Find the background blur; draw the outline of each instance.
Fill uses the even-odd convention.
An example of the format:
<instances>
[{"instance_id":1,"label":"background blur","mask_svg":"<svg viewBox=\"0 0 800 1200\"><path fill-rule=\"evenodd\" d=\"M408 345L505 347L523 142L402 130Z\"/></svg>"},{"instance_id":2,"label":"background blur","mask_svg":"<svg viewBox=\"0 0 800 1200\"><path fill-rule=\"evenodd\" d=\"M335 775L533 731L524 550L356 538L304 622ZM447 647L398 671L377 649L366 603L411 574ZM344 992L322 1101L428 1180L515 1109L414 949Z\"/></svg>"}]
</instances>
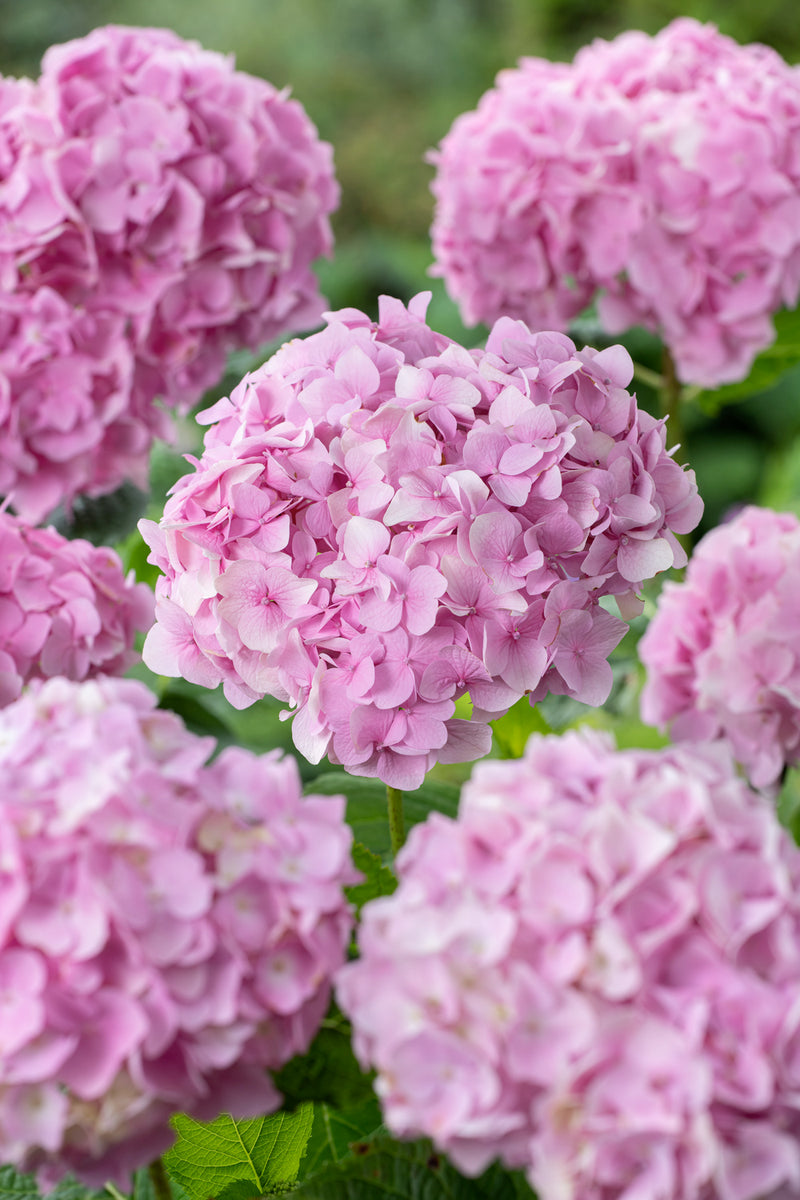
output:
<instances>
[{"instance_id":1,"label":"background blur","mask_svg":"<svg viewBox=\"0 0 800 1200\"><path fill-rule=\"evenodd\" d=\"M334 220L336 258L319 269L332 308L351 305L375 312L377 295L384 292L405 298L432 286L431 325L475 345L483 331L465 331L440 285L425 276L431 261L428 233L433 211L425 153L437 144L459 112L473 108L498 71L525 55L567 59L585 42L636 27L651 33L688 11L741 41L767 41L792 63L800 59L800 24L796 18L796 0L701 0L688 9L671 0L414 0L0 0L0 73L37 75L40 57L49 44L84 35L99 24L114 23L167 26L213 50L234 53L239 67L292 90L334 149L343 202ZM726 408L712 421L699 411L687 414L688 458L696 468L708 509L707 524L714 524L732 503L757 497L780 507L800 504L800 453L790 449L800 428L800 376L794 373L767 396ZM641 340L632 347L645 359L656 350Z\"/></svg>"}]
</instances>

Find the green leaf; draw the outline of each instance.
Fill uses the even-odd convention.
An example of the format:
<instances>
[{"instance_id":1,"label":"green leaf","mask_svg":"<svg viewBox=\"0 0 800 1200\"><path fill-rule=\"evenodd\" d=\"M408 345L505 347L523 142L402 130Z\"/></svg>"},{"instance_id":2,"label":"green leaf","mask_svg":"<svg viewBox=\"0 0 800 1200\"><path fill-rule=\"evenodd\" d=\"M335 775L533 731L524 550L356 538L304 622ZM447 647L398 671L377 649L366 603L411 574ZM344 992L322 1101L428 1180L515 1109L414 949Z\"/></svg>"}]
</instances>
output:
<instances>
[{"instance_id":1,"label":"green leaf","mask_svg":"<svg viewBox=\"0 0 800 1200\"><path fill-rule=\"evenodd\" d=\"M538 706L532 706L527 698L523 697L501 718L491 723L493 731L493 742L500 758L519 758L523 753L527 742L532 733L551 733L552 729L542 714Z\"/></svg>"},{"instance_id":2,"label":"green leaf","mask_svg":"<svg viewBox=\"0 0 800 1200\"><path fill-rule=\"evenodd\" d=\"M380 1109L377 1099L372 1094L357 1105L338 1109L324 1103L314 1105L314 1123L302 1165L301 1180L305 1180L330 1164L340 1162L354 1152L353 1148L369 1142L383 1132Z\"/></svg>"},{"instance_id":3,"label":"green leaf","mask_svg":"<svg viewBox=\"0 0 800 1200\"><path fill-rule=\"evenodd\" d=\"M29 1197L33 1200L39 1196L38 1186L34 1176L26 1174L20 1174L11 1166L1 1166L0 1171L0 1200L25 1200Z\"/></svg>"},{"instance_id":4,"label":"green leaf","mask_svg":"<svg viewBox=\"0 0 800 1200\"><path fill-rule=\"evenodd\" d=\"M302 780L308 781L320 768L297 756L292 740L291 723L280 719L280 713L286 708L282 702L267 696L245 709L239 710L233 708L220 688L208 689L179 678L160 677L160 682L155 685L159 690L161 707L176 711L186 720L193 732L215 736L221 747L233 743L259 754L278 748L296 758ZM153 688L153 677L150 673L148 683Z\"/></svg>"},{"instance_id":5,"label":"green leaf","mask_svg":"<svg viewBox=\"0 0 800 1200\"><path fill-rule=\"evenodd\" d=\"M144 1168L134 1172L133 1183L132 1200L160 1200L154 1187L152 1178L148 1169ZM175 1179L169 1179L170 1191L176 1200L188 1200L187 1194ZM103 1195L103 1200L114 1200L109 1189ZM66 1198L60 1198L60 1200L66 1200Z\"/></svg>"},{"instance_id":6,"label":"green leaf","mask_svg":"<svg viewBox=\"0 0 800 1200\"><path fill-rule=\"evenodd\" d=\"M365 903L378 897L392 894L397 886L397 880L391 869L384 865L378 855L357 841L353 847L352 856L355 867L365 876L364 882L345 888L348 899L355 905L358 915Z\"/></svg>"},{"instance_id":7,"label":"green leaf","mask_svg":"<svg viewBox=\"0 0 800 1200\"><path fill-rule=\"evenodd\" d=\"M695 394L696 400L705 411L714 415L724 406L768 390L779 381L781 377L800 363L800 307L793 310L782 310L775 315L776 340L757 356L746 379L711 390L703 390Z\"/></svg>"},{"instance_id":8,"label":"green leaf","mask_svg":"<svg viewBox=\"0 0 800 1200\"><path fill-rule=\"evenodd\" d=\"M386 787L381 781L349 775L342 771L332 772L315 777L306 787L307 792L327 795L344 794L347 798L347 820L354 832L355 839L381 858L391 858L391 848L388 824ZM404 819L407 828L422 821L434 810L453 817L457 814L460 789L455 785L439 781L427 781L417 791L403 794Z\"/></svg>"},{"instance_id":9,"label":"green leaf","mask_svg":"<svg viewBox=\"0 0 800 1200\"><path fill-rule=\"evenodd\" d=\"M785 770L781 788L777 801L777 814L780 821L790 832L796 843L800 844L800 771L796 767Z\"/></svg>"},{"instance_id":10,"label":"green leaf","mask_svg":"<svg viewBox=\"0 0 800 1200\"><path fill-rule=\"evenodd\" d=\"M121 540L135 530L138 520L144 515L147 503L147 494L129 482L125 482L115 491L98 497L76 496L70 512L60 509L51 517L51 523L65 536L71 539L80 538L85 539L96 545L107 545Z\"/></svg>"},{"instance_id":11,"label":"green leaf","mask_svg":"<svg viewBox=\"0 0 800 1200\"><path fill-rule=\"evenodd\" d=\"M295 1056L274 1076L276 1086L284 1096L286 1105L292 1107L304 1101L322 1102L335 1108L349 1108L373 1097L371 1076L362 1071L352 1051L350 1024L344 1016L334 1009L319 1031L306 1054Z\"/></svg>"},{"instance_id":12,"label":"green leaf","mask_svg":"<svg viewBox=\"0 0 800 1200\"><path fill-rule=\"evenodd\" d=\"M191 1200L205 1200L237 1185L236 1192L228 1200L244 1200L244 1192L253 1197L288 1189L295 1182L313 1123L313 1106L305 1103L291 1113L281 1112L262 1118L240 1121L224 1114L211 1124L201 1124L181 1113L172 1118L172 1123L178 1136L175 1145L164 1155L164 1162L171 1178L176 1180Z\"/></svg>"},{"instance_id":13,"label":"green leaf","mask_svg":"<svg viewBox=\"0 0 800 1200\"><path fill-rule=\"evenodd\" d=\"M221 747L230 744L235 740L230 726L215 713L200 694L193 694L184 689L169 684L160 695L158 707L174 712L181 717L184 723L191 732L200 736L213 736Z\"/></svg>"},{"instance_id":14,"label":"green leaf","mask_svg":"<svg viewBox=\"0 0 800 1200\"><path fill-rule=\"evenodd\" d=\"M757 500L760 505L781 512L791 511L796 515L800 515L800 441L791 440L768 458L765 467L762 485Z\"/></svg>"},{"instance_id":15,"label":"green leaf","mask_svg":"<svg viewBox=\"0 0 800 1200\"><path fill-rule=\"evenodd\" d=\"M94 1191L70 1175L59 1181L55 1189L47 1194L47 1200L109 1200L107 1191Z\"/></svg>"},{"instance_id":16,"label":"green leaf","mask_svg":"<svg viewBox=\"0 0 800 1200\"><path fill-rule=\"evenodd\" d=\"M39 1200L40 1192L36 1178L30 1174L19 1173L10 1165L0 1166L0 1200ZM59 1181L54 1190L46 1193L48 1200L109 1200L107 1193L90 1189L70 1175Z\"/></svg>"},{"instance_id":17,"label":"green leaf","mask_svg":"<svg viewBox=\"0 0 800 1200\"><path fill-rule=\"evenodd\" d=\"M583 714L579 723L582 726L609 732L613 734L618 749L661 749L670 744L670 738L654 727L645 724L635 717L616 716L598 708Z\"/></svg>"},{"instance_id":18,"label":"green leaf","mask_svg":"<svg viewBox=\"0 0 800 1200\"><path fill-rule=\"evenodd\" d=\"M370 1140L352 1143L346 1157L332 1162L304 1178L291 1194L294 1200L522 1200L534 1196L521 1176L493 1167L477 1179L466 1179L427 1141L405 1143L395 1141L384 1135Z\"/></svg>"}]
</instances>

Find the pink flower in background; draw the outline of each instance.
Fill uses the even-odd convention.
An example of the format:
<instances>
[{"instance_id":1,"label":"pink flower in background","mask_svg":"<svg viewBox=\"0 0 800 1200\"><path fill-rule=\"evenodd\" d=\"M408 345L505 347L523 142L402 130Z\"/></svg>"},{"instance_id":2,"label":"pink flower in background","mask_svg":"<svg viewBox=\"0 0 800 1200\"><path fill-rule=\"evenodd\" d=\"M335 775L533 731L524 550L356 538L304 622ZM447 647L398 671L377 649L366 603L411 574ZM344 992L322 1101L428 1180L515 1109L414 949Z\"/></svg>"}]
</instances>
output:
<instances>
[{"instance_id":1,"label":"pink flower in background","mask_svg":"<svg viewBox=\"0 0 800 1200\"><path fill-rule=\"evenodd\" d=\"M624 350L580 351L561 334L533 334L520 322L499 320L484 350L467 351L427 327L424 296L408 307L383 297L378 324L353 309L330 315L324 331L289 343L201 418L211 425L196 470L176 484L160 525L141 523L160 570L156 623L145 644L144 658L153 671L222 685L230 702L242 707L268 692L293 707L295 744L313 762L327 754L354 774L377 776L399 788L416 788L434 761L460 761L486 753L492 741L488 723L528 692L534 701L551 691L602 704L612 684L607 658L626 626L599 605L602 598L616 596L627 609L643 579L686 559L674 535L694 528L702 509L692 475L666 454L664 424L639 411L630 392L631 362ZM456 701L470 694L473 722L456 716Z\"/></svg>"},{"instance_id":2,"label":"pink flower in background","mask_svg":"<svg viewBox=\"0 0 800 1200\"><path fill-rule=\"evenodd\" d=\"M800 959L800 854L776 819L772 804L741 781L724 746L617 752L608 736L585 730L558 738L532 738L522 760L479 763L464 789L457 821L435 814L413 829L397 860L398 891L363 908L358 960L343 967L336 979L337 999L352 1021L356 1054L364 1067L374 1069L385 1122L399 1137L431 1136L461 1172L478 1175L496 1157L511 1168L523 1168L542 1200L564 1197L611 1200L627 1196L692 1200L700 1196L757 1200L784 1185L793 1195L800 1181L797 1104Z\"/></svg>"},{"instance_id":3,"label":"pink flower in background","mask_svg":"<svg viewBox=\"0 0 800 1200\"><path fill-rule=\"evenodd\" d=\"M153 615L153 594L145 584L137 584L132 573L125 578L118 555L108 547L97 547L81 539L67 540L54 529L34 529L6 512L0 514L0 707L17 698L24 684L32 678L62 675L76 681L98 674L121 674L133 663L135 635L151 626Z\"/></svg>"},{"instance_id":4,"label":"pink flower in background","mask_svg":"<svg viewBox=\"0 0 800 1200\"><path fill-rule=\"evenodd\" d=\"M643 720L663 728L669 725L672 738L681 741L727 740L755 786L775 785L785 766L800 763L800 619L797 600L800 587L800 521L792 514L749 507L702 538L691 558L684 582L665 584L656 613L640 643L640 654L648 674L641 701Z\"/></svg>"},{"instance_id":5,"label":"pink flower in background","mask_svg":"<svg viewBox=\"0 0 800 1200\"><path fill-rule=\"evenodd\" d=\"M341 887L357 878L350 862L351 833L343 821L343 797L302 796L296 762L275 752L258 757L233 747L205 766L214 741L189 734L175 715L155 708L155 697L139 682L103 678L78 685L59 678L32 686L24 697L0 713L0 836L4 855L0 902L0 1139L3 1161L38 1173L49 1185L70 1171L97 1188L110 1177L127 1187L129 1171L153 1160L173 1139L167 1118L178 1109L210 1121L223 1109L240 1118L277 1108L281 1100L266 1072L306 1049L328 1007L331 974L344 962L352 921Z\"/></svg>"},{"instance_id":6,"label":"pink flower in background","mask_svg":"<svg viewBox=\"0 0 800 1200\"><path fill-rule=\"evenodd\" d=\"M800 129L800 76L773 51L764 46L740 46L711 27L682 17L653 37L630 31L609 42L598 40L579 52L572 65L524 58L516 69L502 72L475 112L459 117L434 156L436 211L432 233L436 266L467 322L492 321L501 315L519 317L533 325L565 329L597 296L601 324L612 335L639 324L659 332L672 353L682 381L708 387L745 378L755 356L774 339L773 314L783 306L795 307L800 289L800 168L794 148Z\"/></svg>"},{"instance_id":7,"label":"pink flower in background","mask_svg":"<svg viewBox=\"0 0 800 1200\"><path fill-rule=\"evenodd\" d=\"M0 395L0 494L12 495L16 511L35 521L79 493L100 494L129 478L145 487L151 439L170 435L169 420L155 399L188 408L221 376L229 349L256 348L277 335L317 324L323 305L310 264L333 245L328 218L338 200L331 153L298 103L263 80L236 71L231 60L165 30L111 26L46 52L38 82L0 80Z\"/></svg>"}]
</instances>

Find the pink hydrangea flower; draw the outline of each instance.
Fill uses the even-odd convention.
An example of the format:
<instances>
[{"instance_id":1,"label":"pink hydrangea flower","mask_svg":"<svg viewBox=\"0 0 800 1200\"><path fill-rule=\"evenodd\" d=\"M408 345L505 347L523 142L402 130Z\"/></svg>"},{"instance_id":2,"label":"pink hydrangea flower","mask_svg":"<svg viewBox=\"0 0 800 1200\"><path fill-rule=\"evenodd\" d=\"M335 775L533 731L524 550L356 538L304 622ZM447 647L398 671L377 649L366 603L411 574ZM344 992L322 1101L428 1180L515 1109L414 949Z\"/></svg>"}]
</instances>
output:
<instances>
[{"instance_id":1,"label":"pink hydrangea flower","mask_svg":"<svg viewBox=\"0 0 800 1200\"><path fill-rule=\"evenodd\" d=\"M612 335L639 324L659 332L671 350L682 381L711 387L745 377L755 356L774 339L773 313L782 306L795 307L800 289L800 166L794 148L800 129L800 75L765 46L740 46L710 26L682 17L653 37L631 31L610 42L598 40L578 53L572 65L525 58L516 69L502 72L475 112L460 116L434 156L438 171L432 187L437 203L432 235L437 268L467 322L492 321L504 314L563 330L597 295L601 322Z\"/></svg>"},{"instance_id":2,"label":"pink hydrangea flower","mask_svg":"<svg viewBox=\"0 0 800 1200\"><path fill-rule=\"evenodd\" d=\"M478 1174L495 1158L526 1173L540 1197L579 1200L734 1198L756 1200L783 1186L794 1196L800 1183L797 1096L800 1032L800 853L777 822L772 805L740 779L724 746L617 752L608 736L585 730L557 738L533 738L520 761L479 763L463 792L458 820L435 814L414 829L397 860L399 890L363 909L358 958L337 975L337 999L352 1020L356 1052L363 1066L377 1070L376 1088L389 1130L401 1137L431 1136L465 1174Z\"/></svg>"},{"instance_id":3,"label":"pink hydrangea flower","mask_svg":"<svg viewBox=\"0 0 800 1200\"><path fill-rule=\"evenodd\" d=\"M800 587L800 521L793 515L750 506L700 540L682 583L666 583L656 613L640 643L640 655L648 673L640 704L645 722L669 728L674 739L696 741L726 739L755 786L769 787L777 782L785 766L800 763L800 624L797 598Z\"/></svg>"},{"instance_id":4,"label":"pink hydrangea flower","mask_svg":"<svg viewBox=\"0 0 800 1200\"><path fill-rule=\"evenodd\" d=\"M230 701L240 707L269 692L294 708L294 743L314 762L325 754L355 774L375 776L398 788L417 788L434 761L460 761L484 755L492 740L488 723L522 696L562 692L597 705L612 686L608 655L626 627L599 604L611 595L628 611L641 581L686 559L674 535L694 528L702 508L693 478L666 453L663 423L638 410L628 386L633 368L624 349L578 351L563 334L532 334L520 321L499 320L484 350L468 351L428 328L423 295L408 307L383 297L378 323L352 309L330 315L325 331L288 344L201 418L210 423L203 456L175 487L159 526L145 521L140 527L164 576L157 584L157 622L145 643L144 658L153 671L211 685L221 682ZM473 721L455 716L456 701L470 693Z\"/></svg>"},{"instance_id":5,"label":"pink hydrangea flower","mask_svg":"<svg viewBox=\"0 0 800 1200\"><path fill-rule=\"evenodd\" d=\"M97 547L81 539L67 540L53 528L35 529L6 512L0 512L0 707L17 698L28 679L61 675L76 681L98 674L122 674L135 659L133 645L136 633L148 630L153 618L153 595L148 585L136 583L132 572L125 578L118 555L107 547Z\"/></svg>"},{"instance_id":6,"label":"pink hydrangea flower","mask_svg":"<svg viewBox=\"0 0 800 1200\"><path fill-rule=\"evenodd\" d=\"M329 217L338 200L330 146L321 142L301 105L263 80L236 71L231 60L165 30L111 26L46 52L37 84L0 79L0 412L0 492L12 496L17 511L37 521L79 492L98 495L127 477L146 485L147 453L153 437L169 436L169 420L154 400L187 407L220 377L229 348L256 347L284 332L316 325L323 306L310 263L332 247Z\"/></svg>"},{"instance_id":7,"label":"pink hydrangea flower","mask_svg":"<svg viewBox=\"0 0 800 1200\"><path fill-rule=\"evenodd\" d=\"M158 1155L173 1139L167 1118L178 1109L209 1121L225 1110L238 1117L261 1115L281 1102L267 1072L307 1048L328 1005L331 975L345 960L352 920L341 887L354 879L343 797L302 796L296 762L275 752L259 757L233 747L205 766L214 741L189 734L175 715L155 708L155 697L139 682L103 678L78 685L59 678L37 684L0 714L0 840L4 853L0 903L0 1145L3 1159L52 1183L69 1170L98 1188L110 1177L127 1186L127 1173Z\"/></svg>"}]
</instances>

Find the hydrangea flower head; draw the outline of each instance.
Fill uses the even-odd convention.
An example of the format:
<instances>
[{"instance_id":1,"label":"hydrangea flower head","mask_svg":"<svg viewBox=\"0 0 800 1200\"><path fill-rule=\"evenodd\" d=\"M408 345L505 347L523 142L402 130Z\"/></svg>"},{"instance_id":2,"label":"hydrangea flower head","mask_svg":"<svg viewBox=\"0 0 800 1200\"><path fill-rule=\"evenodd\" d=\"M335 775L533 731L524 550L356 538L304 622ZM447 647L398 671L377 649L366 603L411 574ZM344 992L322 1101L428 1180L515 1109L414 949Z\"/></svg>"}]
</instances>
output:
<instances>
[{"instance_id":1,"label":"hydrangea flower head","mask_svg":"<svg viewBox=\"0 0 800 1200\"><path fill-rule=\"evenodd\" d=\"M266 1072L307 1048L328 1006L331 974L344 962L352 920L341 887L353 881L343 797L302 796L296 762L276 752L259 757L231 747L205 767L214 740L192 736L175 715L155 708L155 697L139 682L104 678L79 684L56 678L35 685L0 714L0 841L4 851L0 890L0 971L3 1017L0 1074L0 1145L3 1161L38 1173L50 1185L68 1171L99 1188L109 1177L127 1185L127 1172L152 1160L173 1140L168 1118L177 1109L210 1121L226 1110L236 1117L257 1116L278 1106L281 1100Z\"/></svg>"},{"instance_id":2,"label":"hydrangea flower head","mask_svg":"<svg viewBox=\"0 0 800 1200\"><path fill-rule=\"evenodd\" d=\"M17 698L28 679L60 675L76 681L98 674L122 674L134 661L133 645L136 633L149 629L153 618L153 595L148 585L136 583L132 572L125 578L118 555L108 547L96 547L82 539L67 540L53 528L35 529L6 512L0 512L0 707Z\"/></svg>"},{"instance_id":3,"label":"hydrangea flower head","mask_svg":"<svg viewBox=\"0 0 800 1200\"><path fill-rule=\"evenodd\" d=\"M401 1137L431 1136L465 1174L478 1174L497 1156L509 1167L524 1169L541 1200L598 1200L717 1197L757 1200L784 1185L792 1195L800 1182L796 1096L800 965L800 853L777 823L772 805L738 778L724 746L617 752L607 736L586 731L530 741L522 760L480 763L463 792L458 820L435 815L413 830L397 861L399 889L363 908L358 958L337 976L337 998L352 1020L356 1053L363 1065L377 1069L376 1087L388 1128Z\"/></svg>"},{"instance_id":4,"label":"hydrangea flower head","mask_svg":"<svg viewBox=\"0 0 800 1200\"><path fill-rule=\"evenodd\" d=\"M332 246L328 216L339 200L329 145L321 142L301 105L263 80L236 71L231 60L165 30L111 26L47 51L36 85L0 80L0 332L0 493L13 494L16 510L38 521L62 500L108 491L126 477L146 482L147 452L153 437L169 436L169 421L155 399L187 407L221 376L228 349L258 346L279 334L315 325L323 307L310 263Z\"/></svg>"},{"instance_id":5,"label":"hydrangea flower head","mask_svg":"<svg viewBox=\"0 0 800 1200\"><path fill-rule=\"evenodd\" d=\"M522 696L561 692L598 705L611 689L610 653L626 627L599 604L602 597L616 596L627 612L640 581L685 560L674 534L694 528L702 509L693 478L666 453L664 425L638 409L629 391L632 365L624 349L580 350L561 334L533 334L520 322L499 320L484 350L469 352L426 325L424 295L406 307L384 297L377 324L355 309L330 314L325 331L287 344L202 418L212 423L196 470L177 482L160 523L140 526L164 575L157 585L157 622L145 644L145 660L153 671L223 688L233 704L245 705L268 692L294 707L294 743L313 762L326 755L352 773L378 777L394 787L417 788L434 761L463 761L485 754L492 740L488 723ZM455 717L455 701L469 693L473 721Z\"/></svg>"},{"instance_id":6,"label":"hydrangea flower head","mask_svg":"<svg viewBox=\"0 0 800 1200\"><path fill-rule=\"evenodd\" d=\"M782 306L795 307L800 289L800 167L794 149L800 127L800 76L773 51L763 46L741 46L709 26L681 17L654 37L631 31L610 42L598 40L578 53L572 65L525 58L515 70L504 71L473 113L459 116L434 157L438 169L433 188L437 203L432 235L437 268L467 321L492 321L503 314L563 329L597 296L601 323L612 335L636 324L658 331L670 349L682 381L711 387L747 376L753 358L774 339L773 313Z\"/></svg>"},{"instance_id":7,"label":"hydrangea flower head","mask_svg":"<svg viewBox=\"0 0 800 1200\"><path fill-rule=\"evenodd\" d=\"M774 786L785 766L800 763L800 628L797 597L800 586L800 521L793 515L749 506L705 536L695 550L682 583L666 583L655 614L640 643L640 656L648 672L641 702L643 720L663 728L669 725L673 739L696 741L726 739L756 787Z\"/></svg>"}]
</instances>

